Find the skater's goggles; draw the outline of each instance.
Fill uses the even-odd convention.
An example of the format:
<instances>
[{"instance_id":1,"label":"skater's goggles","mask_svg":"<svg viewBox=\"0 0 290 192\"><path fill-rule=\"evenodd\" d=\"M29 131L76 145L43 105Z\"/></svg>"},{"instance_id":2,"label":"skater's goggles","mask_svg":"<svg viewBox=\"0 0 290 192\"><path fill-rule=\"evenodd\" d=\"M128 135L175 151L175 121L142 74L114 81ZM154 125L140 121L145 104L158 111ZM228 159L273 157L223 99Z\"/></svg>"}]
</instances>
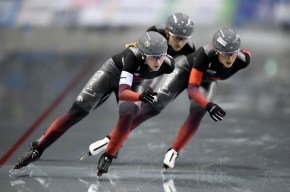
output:
<instances>
[{"instance_id":1,"label":"skater's goggles","mask_svg":"<svg viewBox=\"0 0 290 192\"><path fill-rule=\"evenodd\" d=\"M147 59L155 60L159 60L164 58L167 54L168 53L163 53L165 54L155 55L151 55L143 54L147 57L149 58Z\"/></svg>"},{"instance_id":2,"label":"skater's goggles","mask_svg":"<svg viewBox=\"0 0 290 192\"><path fill-rule=\"evenodd\" d=\"M171 36L174 41L187 41L192 37L190 36L182 36L176 35L172 33L169 31L169 35Z\"/></svg>"},{"instance_id":3,"label":"skater's goggles","mask_svg":"<svg viewBox=\"0 0 290 192\"><path fill-rule=\"evenodd\" d=\"M218 53L223 57L237 56L237 55L239 51L239 50L232 52L221 52L217 50Z\"/></svg>"}]
</instances>

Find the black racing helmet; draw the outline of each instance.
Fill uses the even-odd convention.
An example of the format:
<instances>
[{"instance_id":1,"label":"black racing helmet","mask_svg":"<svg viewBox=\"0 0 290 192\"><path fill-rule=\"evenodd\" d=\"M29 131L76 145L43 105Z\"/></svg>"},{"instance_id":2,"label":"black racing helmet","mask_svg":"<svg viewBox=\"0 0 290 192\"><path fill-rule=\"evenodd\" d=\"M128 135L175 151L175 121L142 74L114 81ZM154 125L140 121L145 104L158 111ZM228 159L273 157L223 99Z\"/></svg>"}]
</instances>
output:
<instances>
[{"instance_id":1,"label":"black racing helmet","mask_svg":"<svg viewBox=\"0 0 290 192\"><path fill-rule=\"evenodd\" d=\"M215 48L220 52L235 52L239 50L240 49L241 41L240 36L236 33L234 29L227 27L225 28L220 28L213 36L212 43L214 48Z\"/></svg>"},{"instance_id":2,"label":"black racing helmet","mask_svg":"<svg viewBox=\"0 0 290 192\"><path fill-rule=\"evenodd\" d=\"M169 16L166 23L166 29L173 34L178 36L190 38L192 34L194 29L194 25L190 18L185 14L183 13L176 13Z\"/></svg>"},{"instance_id":3,"label":"black racing helmet","mask_svg":"<svg viewBox=\"0 0 290 192\"><path fill-rule=\"evenodd\" d=\"M138 49L146 55L165 55L167 52L168 47L167 40L159 33L154 31L150 31L145 33L138 39Z\"/></svg>"}]
</instances>

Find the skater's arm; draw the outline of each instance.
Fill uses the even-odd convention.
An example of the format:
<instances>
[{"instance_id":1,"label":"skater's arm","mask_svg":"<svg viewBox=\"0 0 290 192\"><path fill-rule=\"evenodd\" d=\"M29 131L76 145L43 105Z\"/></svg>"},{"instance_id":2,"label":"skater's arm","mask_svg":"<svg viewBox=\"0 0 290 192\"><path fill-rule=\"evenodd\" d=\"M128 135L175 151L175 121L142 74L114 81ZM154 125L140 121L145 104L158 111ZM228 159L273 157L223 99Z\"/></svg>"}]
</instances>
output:
<instances>
[{"instance_id":1,"label":"skater's arm","mask_svg":"<svg viewBox=\"0 0 290 192\"><path fill-rule=\"evenodd\" d=\"M188 84L188 93L191 99L193 100L199 105L203 108L207 107L206 106L209 102L199 90L199 86L198 86L195 84Z\"/></svg>"},{"instance_id":2,"label":"skater's arm","mask_svg":"<svg viewBox=\"0 0 290 192\"><path fill-rule=\"evenodd\" d=\"M129 85L123 84L119 86L119 96L120 100L132 102L136 102L141 101L145 103L151 103L155 101L155 97L153 97L157 95L157 93L152 91L151 89L147 89L145 90L141 93L134 92L131 90Z\"/></svg>"},{"instance_id":3,"label":"skater's arm","mask_svg":"<svg viewBox=\"0 0 290 192\"><path fill-rule=\"evenodd\" d=\"M209 102L205 97L199 90L199 87L202 80L203 72L198 70L194 68L192 68L189 80L188 89L188 94L192 100L193 100L203 108L205 108L205 107Z\"/></svg>"},{"instance_id":4,"label":"skater's arm","mask_svg":"<svg viewBox=\"0 0 290 192\"><path fill-rule=\"evenodd\" d=\"M191 99L192 99L203 108L207 110L210 115L211 118L215 121L222 121L224 116L226 115L226 112L220 107L218 105L207 100L203 94L199 91L199 86L201 82L203 73L194 68L193 68L191 72L191 75L189 80L188 89L188 93Z\"/></svg>"},{"instance_id":5,"label":"skater's arm","mask_svg":"<svg viewBox=\"0 0 290 192\"><path fill-rule=\"evenodd\" d=\"M120 78L119 86L119 90L118 95L119 93L119 99L124 101L135 102L139 101L139 99L140 93L135 92L131 90L131 86L133 82L133 74L129 72L125 71L122 71Z\"/></svg>"},{"instance_id":6,"label":"skater's arm","mask_svg":"<svg viewBox=\"0 0 290 192\"><path fill-rule=\"evenodd\" d=\"M126 84L122 84L120 85L119 86L119 99L124 101L135 102L139 101L140 93L139 93L132 91L130 86Z\"/></svg>"}]
</instances>

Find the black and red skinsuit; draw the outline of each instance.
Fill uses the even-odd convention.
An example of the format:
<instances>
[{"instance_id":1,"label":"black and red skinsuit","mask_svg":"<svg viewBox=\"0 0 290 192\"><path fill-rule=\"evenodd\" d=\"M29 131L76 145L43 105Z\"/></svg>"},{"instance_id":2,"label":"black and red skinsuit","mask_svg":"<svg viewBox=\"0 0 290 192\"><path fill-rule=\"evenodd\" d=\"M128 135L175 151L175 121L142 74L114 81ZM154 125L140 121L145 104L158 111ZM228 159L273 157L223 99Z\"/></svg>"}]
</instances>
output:
<instances>
[{"instance_id":1,"label":"black and red skinsuit","mask_svg":"<svg viewBox=\"0 0 290 192\"><path fill-rule=\"evenodd\" d=\"M218 60L218 55L211 44L205 46L200 48L193 54L187 55L187 61L191 66L188 83L188 94L191 100L190 109L189 114L185 121L181 127L171 147L178 152L187 144L189 140L193 137L197 130L203 117L207 111L205 108L208 103L212 101L214 96L218 80L224 80L229 78L233 75L240 70L245 68L249 65L250 61L251 53L246 50L242 50L238 52L236 59L232 66L229 68L224 67ZM172 80L172 84L177 81Z\"/></svg>"},{"instance_id":2,"label":"black and red skinsuit","mask_svg":"<svg viewBox=\"0 0 290 192\"><path fill-rule=\"evenodd\" d=\"M171 79L176 76L176 69L184 67L176 65L178 60L185 59L187 55L195 51L195 47L192 41L190 39L180 51L175 51L169 44L168 47L167 54L173 57L175 61L175 71L169 74L164 74L160 76L153 79L147 80L144 81L144 86L149 87L154 90L158 90L157 102L151 103L146 103L140 108L134 112L134 115L127 115L131 117L118 118L119 120L116 127L111 131L110 136L110 141L106 151L107 154L114 156L118 150L129 134L132 129L140 124L136 125L135 120L142 119L142 122L149 118L159 114L160 110L158 109L162 107L156 109L155 105L161 105L165 107L165 102L167 103L172 99L167 96L162 97L163 93L161 95L160 89L164 86L164 82L169 81L166 79ZM161 34L167 39L165 25L158 25L150 27L147 31L155 31ZM184 90L180 86L180 91L177 91L174 97L175 97ZM120 135L125 133L126 131L126 137L120 138ZM188 78L184 82L188 83ZM142 112L145 112L144 117ZM130 121L127 120L130 119Z\"/></svg>"},{"instance_id":3,"label":"black and red skinsuit","mask_svg":"<svg viewBox=\"0 0 290 192\"><path fill-rule=\"evenodd\" d=\"M248 66L250 62L250 52L246 50L240 50L234 63L230 68L226 68L219 62L217 53L211 44L209 44L200 48L195 52L183 57L176 61L176 66L174 71L168 75L164 83L158 89L157 101L152 103L146 103L138 112L134 118L131 127L131 131L146 120L158 114L167 106L169 102L175 99L183 90L188 89L188 93L191 99L190 108L190 112L186 120L182 126L173 144L172 148L179 152L192 137L197 130L203 117L206 112L205 106L206 106L208 102L212 101L214 96L217 84L217 80L223 80L227 79L240 70ZM110 134L110 136L114 134L114 129ZM111 139L109 145L112 141Z\"/></svg>"},{"instance_id":4,"label":"black and red skinsuit","mask_svg":"<svg viewBox=\"0 0 290 192\"><path fill-rule=\"evenodd\" d=\"M147 103L142 106L134 118L133 122L131 126L131 130L135 129L138 126L143 122L157 115L168 105L170 101L174 100L181 92L187 88L188 81L191 67L186 60L186 56L196 51L195 47L192 41L190 39L181 50L175 51L169 44L168 47L167 53L174 58L175 62L175 70L170 74L165 74L161 76L157 77L153 79L147 80L146 79L144 83L146 87L150 87L158 92L157 101L152 103ZM156 26L149 27L147 31L154 31L158 32L167 38L166 33L165 25L156 25ZM108 135L112 136L112 132Z\"/></svg>"},{"instance_id":5,"label":"black and red skinsuit","mask_svg":"<svg viewBox=\"0 0 290 192\"><path fill-rule=\"evenodd\" d=\"M144 63L144 60L138 48L131 47L125 49L125 50L107 60L99 70L92 76L78 96L70 109L51 124L43 136L39 139L37 149L41 153L61 136L70 128L85 117L92 111L106 101L110 94L114 92L118 102L119 98L130 102L120 102L120 117L126 113L131 113L136 110L133 102L137 102L141 92L144 88L142 85L142 79L151 79L167 73L171 73L175 67L175 62L170 56L166 56L162 65L158 71L152 71L147 64ZM131 86L119 84L121 75L124 71L128 74L132 74L132 79L126 81L132 81Z\"/></svg>"}]
</instances>

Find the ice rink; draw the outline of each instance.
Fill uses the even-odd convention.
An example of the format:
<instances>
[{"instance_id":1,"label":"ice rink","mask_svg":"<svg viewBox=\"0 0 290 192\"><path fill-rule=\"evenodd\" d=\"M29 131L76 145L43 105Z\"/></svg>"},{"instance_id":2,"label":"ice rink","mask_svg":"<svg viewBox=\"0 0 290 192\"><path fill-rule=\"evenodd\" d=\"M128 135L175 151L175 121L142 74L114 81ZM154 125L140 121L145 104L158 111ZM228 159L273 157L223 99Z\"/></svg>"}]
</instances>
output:
<instances>
[{"instance_id":1,"label":"ice rink","mask_svg":"<svg viewBox=\"0 0 290 192\"><path fill-rule=\"evenodd\" d=\"M96 140L101 139L109 133L117 121L118 108L113 94L108 101L71 129L45 151L40 160L10 175L9 171L17 161L18 157L29 149L30 142L40 137L52 121L68 109L86 81L103 62L113 54L122 49L123 44L138 37L143 29L123 29L95 31L81 31L77 30L66 33L58 29L51 31L40 29L31 32L15 31L11 33L2 29L2 35L12 43L10 55L1 55L1 90L0 155L3 164L0 169L0 192L38 192L42 191L59 192L97 192L180 192L193 191L204 192L283 192L290 191L290 119L290 82L290 40L290 34L278 28L262 28L240 29L242 47L250 50L253 55L251 65L228 80L219 83L215 101L226 110L227 114L223 122L214 122L206 114L196 135L180 153L174 168L169 170L162 170L164 154L170 146L179 128L187 116L189 103L187 92L183 93L159 115L144 123L131 134L119 153L118 159L114 159L108 173L97 179L96 175L98 155L83 161L78 160L88 149L89 144ZM198 48L210 41L215 28L197 28L193 38ZM32 127L36 127L19 146L13 145ZM11 148L15 149L3 163L3 158ZM81 45L77 40L82 36ZM50 54L42 50L51 50ZM59 47L54 47L57 41Z\"/></svg>"}]
</instances>

